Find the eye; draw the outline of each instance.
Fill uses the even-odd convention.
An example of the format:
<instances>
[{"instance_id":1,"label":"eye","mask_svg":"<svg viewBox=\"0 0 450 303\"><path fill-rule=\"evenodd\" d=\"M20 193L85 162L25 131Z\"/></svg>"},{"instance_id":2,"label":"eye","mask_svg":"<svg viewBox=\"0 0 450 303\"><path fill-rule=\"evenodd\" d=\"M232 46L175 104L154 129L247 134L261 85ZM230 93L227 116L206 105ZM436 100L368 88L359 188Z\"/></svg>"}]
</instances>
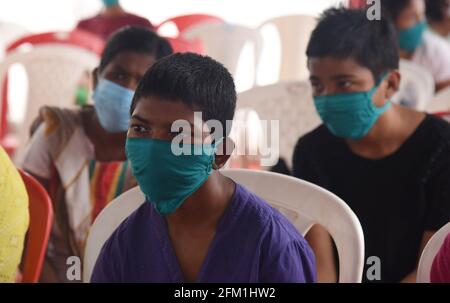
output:
<instances>
[{"instance_id":1,"label":"eye","mask_svg":"<svg viewBox=\"0 0 450 303\"><path fill-rule=\"evenodd\" d=\"M323 91L323 87L319 82L315 81L311 81L311 87L312 85L314 95L319 95Z\"/></svg>"},{"instance_id":2,"label":"eye","mask_svg":"<svg viewBox=\"0 0 450 303\"><path fill-rule=\"evenodd\" d=\"M122 81L126 78L126 74L122 72L118 72L114 73L114 79L118 81Z\"/></svg>"},{"instance_id":3,"label":"eye","mask_svg":"<svg viewBox=\"0 0 450 303\"><path fill-rule=\"evenodd\" d=\"M146 127L139 125L131 125L131 128L134 133L139 134L145 134L149 132L151 130L147 127Z\"/></svg>"},{"instance_id":4,"label":"eye","mask_svg":"<svg viewBox=\"0 0 450 303\"><path fill-rule=\"evenodd\" d=\"M344 81L339 81L337 84L337 86L341 89L350 89L352 87L352 83L350 81L346 80Z\"/></svg>"}]
</instances>

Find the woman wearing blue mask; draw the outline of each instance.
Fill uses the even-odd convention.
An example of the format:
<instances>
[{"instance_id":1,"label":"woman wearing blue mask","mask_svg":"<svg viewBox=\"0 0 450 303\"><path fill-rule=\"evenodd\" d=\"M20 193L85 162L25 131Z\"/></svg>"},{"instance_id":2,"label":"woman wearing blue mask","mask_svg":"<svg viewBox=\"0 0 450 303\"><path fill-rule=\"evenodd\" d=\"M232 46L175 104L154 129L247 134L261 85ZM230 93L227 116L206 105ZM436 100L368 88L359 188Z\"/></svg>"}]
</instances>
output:
<instances>
[{"instance_id":1,"label":"woman wearing blue mask","mask_svg":"<svg viewBox=\"0 0 450 303\"><path fill-rule=\"evenodd\" d=\"M390 102L391 98L398 90L401 78L398 70L399 62L395 29L390 22L383 18L379 21L369 21L364 11L341 9L329 9L321 18L311 37L307 50L308 64L316 109L324 124L301 138L296 146L293 158L294 175L328 189L344 200L358 216L364 232L366 258L375 257L379 262L368 262L362 277L365 282L384 282L415 281L417 263L423 248L434 232L450 220L450 125L439 118L408 109ZM335 261L333 257L333 246L328 233L319 226L314 226L306 237L316 254L318 269L318 281L336 281Z\"/></svg>"},{"instance_id":2,"label":"woman wearing blue mask","mask_svg":"<svg viewBox=\"0 0 450 303\"><path fill-rule=\"evenodd\" d=\"M157 60L172 53L171 47L167 41L145 28L127 27L114 34L105 47L99 67L93 71L94 87L93 99L95 106L87 106L79 110L74 110L45 107L40 112L41 123L33 135L23 158L21 167L33 175L48 189L54 203L56 221L46 259L42 280L66 282L66 260L68 256L82 256L85 240L91 223L106 204L122 193L136 184L125 156L125 142L129 121L129 111L133 95L139 81L147 69Z\"/></svg>"},{"instance_id":3,"label":"woman wearing blue mask","mask_svg":"<svg viewBox=\"0 0 450 303\"><path fill-rule=\"evenodd\" d=\"M225 128L233 119L236 102L236 94L232 76L222 65L208 57L188 53L172 55L157 62L145 75L137 88L131 109L132 116L126 144L127 155L132 165L133 172L147 200L120 225L105 244L98 258L91 278L91 282L159 282L172 283L195 282L232 282L236 283L259 282L315 282L314 256L307 243L290 222L266 202L240 185L225 177L219 171L228 159L232 149L224 153L233 143L227 138L230 130Z\"/></svg>"},{"instance_id":4,"label":"woman wearing blue mask","mask_svg":"<svg viewBox=\"0 0 450 303\"><path fill-rule=\"evenodd\" d=\"M435 81L437 91L442 89L450 85L450 45L441 37L428 30L428 27L425 16L425 4L424 0L381 0L381 6L385 15L390 18L396 27L397 33L400 57L418 64L430 72Z\"/></svg>"}]
</instances>

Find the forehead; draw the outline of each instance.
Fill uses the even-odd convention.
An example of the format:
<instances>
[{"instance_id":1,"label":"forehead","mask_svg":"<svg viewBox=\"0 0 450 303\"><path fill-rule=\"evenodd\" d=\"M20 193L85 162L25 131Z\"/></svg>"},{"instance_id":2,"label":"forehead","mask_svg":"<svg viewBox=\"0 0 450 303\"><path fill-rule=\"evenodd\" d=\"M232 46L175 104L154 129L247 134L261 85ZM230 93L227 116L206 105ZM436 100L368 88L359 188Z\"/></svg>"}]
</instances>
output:
<instances>
[{"instance_id":1,"label":"forehead","mask_svg":"<svg viewBox=\"0 0 450 303\"><path fill-rule=\"evenodd\" d=\"M321 58L308 58L308 67L310 71L311 77L326 78L330 78L342 75L347 75L362 78L373 79L372 72L368 68L361 65L351 58L344 59L340 59L331 57L325 57Z\"/></svg>"},{"instance_id":2,"label":"forehead","mask_svg":"<svg viewBox=\"0 0 450 303\"><path fill-rule=\"evenodd\" d=\"M171 99L167 99L155 96L150 96L148 97L142 97L137 101L136 106L133 112L133 115L138 115L148 121L166 123L170 122L171 123L177 120L186 120L193 123L195 110L179 100Z\"/></svg>"},{"instance_id":3,"label":"forehead","mask_svg":"<svg viewBox=\"0 0 450 303\"><path fill-rule=\"evenodd\" d=\"M113 69L119 68L130 73L134 73L143 75L156 61L156 59L154 55L146 53L130 51L119 52L105 67L103 71L107 71Z\"/></svg>"}]
</instances>

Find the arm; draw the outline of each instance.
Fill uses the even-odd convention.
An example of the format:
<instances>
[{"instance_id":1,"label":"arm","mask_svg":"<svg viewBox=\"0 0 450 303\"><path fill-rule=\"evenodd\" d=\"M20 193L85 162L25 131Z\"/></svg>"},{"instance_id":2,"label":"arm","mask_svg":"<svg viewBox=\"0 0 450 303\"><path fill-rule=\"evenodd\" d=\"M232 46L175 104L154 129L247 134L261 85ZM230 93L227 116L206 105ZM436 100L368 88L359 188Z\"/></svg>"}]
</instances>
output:
<instances>
[{"instance_id":1,"label":"arm","mask_svg":"<svg viewBox=\"0 0 450 303\"><path fill-rule=\"evenodd\" d=\"M338 280L335 261L334 254L333 244L332 239L328 232L322 226L318 225L314 225L307 234L305 238L308 242L312 249L315 255L317 267L317 282L322 283L337 283Z\"/></svg>"}]
</instances>

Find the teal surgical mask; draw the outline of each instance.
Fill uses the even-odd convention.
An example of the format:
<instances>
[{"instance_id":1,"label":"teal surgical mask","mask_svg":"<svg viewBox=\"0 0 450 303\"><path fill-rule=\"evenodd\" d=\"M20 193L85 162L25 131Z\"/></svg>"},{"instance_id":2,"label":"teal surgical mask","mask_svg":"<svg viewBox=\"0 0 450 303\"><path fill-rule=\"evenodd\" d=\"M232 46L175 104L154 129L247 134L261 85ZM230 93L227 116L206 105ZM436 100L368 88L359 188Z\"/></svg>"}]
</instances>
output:
<instances>
[{"instance_id":1,"label":"teal surgical mask","mask_svg":"<svg viewBox=\"0 0 450 303\"><path fill-rule=\"evenodd\" d=\"M172 146L172 142L168 141L145 138L128 138L126 142L126 152L128 159L131 163L132 171L148 201L153 204L158 212L162 215L167 215L176 211L185 201L190 196L196 191L205 183L212 171L213 164L215 160L215 145L190 144L188 150L190 150L190 154L175 155L179 152L174 153L172 149L175 145Z\"/></svg>"},{"instance_id":2,"label":"teal surgical mask","mask_svg":"<svg viewBox=\"0 0 450 303\"><path fill-rule=\"evenodd\" d=\"M118 133L127 131L130 119L130 109L134 93L135 92L106 79L100 79L100 80L93 94L94 106L101 125L106 130L111 133Z\"/></svg>"},{"instance_id":3,"label":"teal surgical mask","mask_svg":"<svg viewBox=\"0 0 450 303\"><path fill-rule=\"evenodd\" d=\"M398 40L400 49L412 53L423 43L423 37L424 33L427 28L427 24L424 20L411 27L406 29L398 29Z\"/></svg>"},{"instance_id":4,"label":"teal surgical mask","mask_svg":"<svg viewBox=\"0 0 450 303\"><path fill-rule=\"evenodd\" d=\"M339 137L356 140L363 138L370 130L376 122L381 114L383 114L391 105L390 100L382 107L376 107L373 103L372 99L380 84L379 84L367 92L347 93L332 95L327 95L314 97L314 103L317 111L323 122L330 131L335 135Z\"/></svg>"},{"instance_id":5,"label":"teal surgical mask","mask_svg":"<svg viewBox=\"0 0 450 303\"><path fill-rule=\"evenodd\" d=\"M105 7L109 7L116 6L119 4L119 0L102 0L103 3Z\"/></svg>"}]
</instances>

